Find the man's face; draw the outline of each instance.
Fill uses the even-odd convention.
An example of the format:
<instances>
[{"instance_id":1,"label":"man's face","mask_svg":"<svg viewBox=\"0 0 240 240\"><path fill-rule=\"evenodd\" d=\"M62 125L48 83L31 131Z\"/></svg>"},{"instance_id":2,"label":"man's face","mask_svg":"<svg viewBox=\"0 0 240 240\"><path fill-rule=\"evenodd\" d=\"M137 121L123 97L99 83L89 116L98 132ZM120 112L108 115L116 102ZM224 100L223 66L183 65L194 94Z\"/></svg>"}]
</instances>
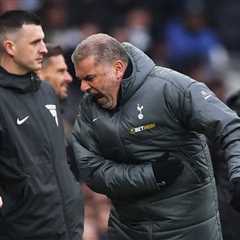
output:
<instances>
[{"instance_id":1,"label":"man's face","mask_svg":"<svg viewBox=\"0 0 240 240\"><path fill-rule=\"evenodd\" d=\"M40 69L42 67L43 57L47 52L45 44L43 40L44 38L44 34L41 26L32 24L24 24L21 29L16 32L17 33L10 34L10 38L12 46L9 51L10 54L14 63L15 68L17 73L22 74Z\"/></svg>"},{"instance_id":2,"label":"man's face","mask_svg":"<svg viewBox=\"0 0 240 240\"><path fill-rule=\"evenodd\" d=\"M46 80L50 82L59 98L62 99L66 98L68 95L68 88L70 83L72 82L72 78L68 71L68 69L63 56L61 55L56 55L58 56L53 56L48 58L48 60L47 65L43 67L40 71L40 75L43 80Z\"/></svg>"},{"instance_id":3,"label":"man's face","mask_svg":"<svg viewBox=\"0 0 240 240\"><path fill-rule=\"evenodd\" d=\"M117 61L113 64L109 63L96 63L94 56L90 56L77 63L75 67L76 76L80 79L81 83L81 91L90 93L94 95L97 103L103 108L110 110L113 109L117 106L117 101L120 85L125 68L124 69L122 61Z\"/></svg>"}]
</instances>

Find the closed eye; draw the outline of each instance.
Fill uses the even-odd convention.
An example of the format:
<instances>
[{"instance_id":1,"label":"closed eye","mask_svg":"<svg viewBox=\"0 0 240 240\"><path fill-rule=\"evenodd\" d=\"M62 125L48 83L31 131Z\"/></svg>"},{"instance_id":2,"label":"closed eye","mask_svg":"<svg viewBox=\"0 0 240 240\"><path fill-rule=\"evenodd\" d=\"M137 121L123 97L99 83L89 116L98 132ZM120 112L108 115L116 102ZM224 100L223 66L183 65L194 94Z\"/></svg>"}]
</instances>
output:
<instances>
[{"instance_id":1,"label":"closed eye","mask_svg":"<svg viewBox=\"0 0 240 240\"><path fill-rule=\"evenodd\" d=\"M86 75L83 79L83 80L88 81L93 81L95 79L96 75Z\"/></svg>"}]
</instances>

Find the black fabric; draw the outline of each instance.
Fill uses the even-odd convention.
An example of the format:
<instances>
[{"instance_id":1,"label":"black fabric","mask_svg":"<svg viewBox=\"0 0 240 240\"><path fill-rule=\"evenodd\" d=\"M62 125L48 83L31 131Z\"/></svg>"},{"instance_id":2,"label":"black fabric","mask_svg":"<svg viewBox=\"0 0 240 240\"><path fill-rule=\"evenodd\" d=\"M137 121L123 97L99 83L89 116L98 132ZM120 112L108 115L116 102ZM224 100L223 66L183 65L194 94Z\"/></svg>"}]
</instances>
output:
<instances>
[{"instance_id":1,"label":"black fabric","mask_svg":"<svg viewBox=\"0 0 240 240\"><path fill-rule=\"evenodd\" d=\"M157 183L159 183L163 186L168 186L175 182L176 178L182 173L184 166L181 161L175 158L171 158L169 157L169 153L165 153L162 157L158 159L154 162L152 164L154 175L156 179Z\"/></svg>"},{"instance_id":2,"label":"black fabric","mask_svg":"<svg viewBox=\"0 0 240 240\"><path fill-rule=\"evenodd\" d=\"M125 79L129 77L130 77L131 73L132 75L133 66L130 58L128 58L128 64L124 74L123 79Z\"/></svg>"},{"instance_id":3,"label":"black fabric","mask_svg":"<svg viewBox=\"0 0 240 240\"><path fill-rule=\"evenodd\" d=\"M233 208L239 212L240 212L240 178L236 178L232 180L233 184L232 198L230 203Z\"/></svg>"},{"instance_id":4,"label":"black fabric","mask_svg":"<svg viewBox=\"0 0 240 240\"><path fill-rule=\"evenodd\" d=\"M42 82L34 72L30 72L26 74L22 75L20 75L12 74L8 72L3 68L0 65L0 80L1 78L0 85L1 87L11 89L15 91L15 92L24 93L37 91L39 89Z\"/></svg>"},{"instance_id":5,"label":"black fabric","mask_svg":"<svg viewBox=\"0 0 240 240\"><path fill-rule=\"evenodd\" d=\"M77 166L76 160L73 150L72 146L67 140L66 150L67 156L67 160L71 170L75 178L79 183L80 180L80 175L79 170Z\"/></svg>"},{"instance_id":6,"label":"black fabric","mask_svg":"<svg viewBox=\"0 0 240 240\"><path fill-rule=\"evenodd\" d=\"M41 82L34 73L29 73L21 76L8 73L5 69L0 68L0 163L0 195L3 199L3 205L0 211L0 239L14 240L25 239L36 239L80 240L83 228L83 214L82 197L79 186L69 168L66 157L64 138L63 125L60 116L59 103L54 91L46 81Z\"/></svg>"}]
</instances>

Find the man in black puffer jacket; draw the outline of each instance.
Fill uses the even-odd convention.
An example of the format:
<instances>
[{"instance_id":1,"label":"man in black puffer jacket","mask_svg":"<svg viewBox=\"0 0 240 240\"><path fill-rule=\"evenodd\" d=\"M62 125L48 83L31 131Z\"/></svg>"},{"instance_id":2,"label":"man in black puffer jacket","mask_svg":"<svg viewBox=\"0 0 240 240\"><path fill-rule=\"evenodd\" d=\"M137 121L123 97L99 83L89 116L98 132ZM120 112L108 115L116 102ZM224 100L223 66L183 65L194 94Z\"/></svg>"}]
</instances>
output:
<instances>
[{"instance_id":1,"label":"man in black puffer jacket","mask_svg":"<svg viewBox=\"0 0 240 240\"><path fill-rule=\"evenodd\" d=\"M155 65L153 61L141 51L130 44L126 43L121 44L115 39L105 34L97 34L91 36L80 43L75 50L72 57L75 68L76 76L81 80L81 89L85 94L81 102L79 115L76 121L72 137L72 145L81 176L94 191L105 194L112 200L113 205L109 221L109 239L114 240L160 240L222 240L218 209L216 187L206 137L224 150L229 167L230 180L234 187L233 207L238 209L240 198L240 120L237 115L217 98L205 85L177 72Z\"/></svg>"},{"instance_id":2,"label":"man in black puffer jacket","mask_svg":"<svg viewBox=\"0 0 240 240\"><path fill-rule=\"evenodd\" d=\"M0 194L3 204L0 210L0 240L80 240L83 228L83 215L82 198L79 186L69 168L67 163L64 142L64 136L58 101L53 89L46 82L40 81L34 72L42 67L43 56L47 51L44 41L44 34L38 18L34 15L24 11L17 10L7 12L0 16L0 134Z\"/></svg>"}]
</instances>

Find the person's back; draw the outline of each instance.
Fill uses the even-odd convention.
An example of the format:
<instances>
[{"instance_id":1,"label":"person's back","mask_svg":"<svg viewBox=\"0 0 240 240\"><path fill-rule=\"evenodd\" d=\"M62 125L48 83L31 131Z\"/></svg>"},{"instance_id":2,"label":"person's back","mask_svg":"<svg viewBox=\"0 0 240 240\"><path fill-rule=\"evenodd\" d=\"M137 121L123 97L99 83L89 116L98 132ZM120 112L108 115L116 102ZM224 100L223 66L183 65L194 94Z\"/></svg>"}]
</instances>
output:
<instances>
[{"instance_id":1,"label":"person's back","mask_svg":"<svg viewBox=\"0 0 240 240\"><path fill-rule=\"evenodd\" d=\"M1 114L0 125L0 195L4 203L0 211L0 239L13 240L17 239L42 240L80 240L82 232L82 198L79 185L75 180L70 170L66 160L63 129L58 104L58 100L52 88L46 83L40 81L34 72L42 67L43 56L47 51L44 41L44 34L39 20L35 15L22 11L9 11L0 17L1 65L0 70L0 110Z\"/></svg>"}]
</instances>

